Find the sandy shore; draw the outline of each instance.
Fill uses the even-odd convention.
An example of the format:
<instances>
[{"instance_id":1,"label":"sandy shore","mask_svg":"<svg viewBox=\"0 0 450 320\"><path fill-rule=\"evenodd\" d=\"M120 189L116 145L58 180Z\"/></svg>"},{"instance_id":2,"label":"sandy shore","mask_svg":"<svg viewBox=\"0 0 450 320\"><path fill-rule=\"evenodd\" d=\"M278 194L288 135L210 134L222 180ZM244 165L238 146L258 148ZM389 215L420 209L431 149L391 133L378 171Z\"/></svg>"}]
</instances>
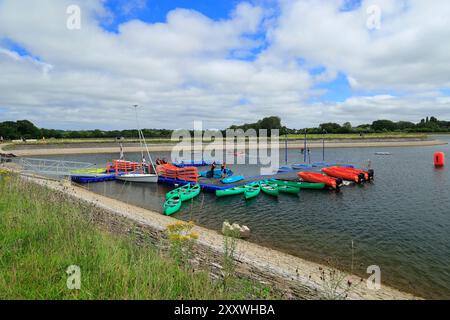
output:
<instances>
[{"instance_id":1,"label":"sandy shore","mask_svg":"<svg viewBox=\"0 0 450 320\"><path fill-rule=\"evenodd\" d=\"M0 146L0 152L8 153L12 153L18 156L31 156L54 155L87 154L108 154L119 153L119 147L103 147L99 144L100 147L86 147L82 148L78 147L70 148L45 148L21 150L12 150L2 151L2 147L7 146L5 144ZM377 147L381 148L392 147L408 147L431 146L446 145L448 142L437 140L401 140L397 141L374 141L352 142L326 142L326 148L362 148ZM171 152L175 145L162 145L154 144L148 146L150 152ZM289 143L287 147L289 149L299 149L305 146L302 142L297 142L295 143ZM142 148L136 147L125 147L125 152L140 152ZM322 148L322 142L307 143L309 148ZM237 148L242 149L256 149L258 146L254 144L248 146L242 145L237 145ZM270 148L270 145L260 144L259 148L262 149ZM195 146L192 151L201 151L202 146ZM285 145L281 140L278 148L284 149Z\"/></svg>"},{"instance_id":2,"label":"sandy shore","mask_svg":"<svg viewBox=\"0 0 450 320\"><path fill-rule=\"evenodd\" d=\"M320 278L322 269L328 271L328 267L252 243L240 239L237 248L239 264L246 265L247 276L261 275L265 282L269 282L274 286L284 288L292 298L297 298L317 299L324 289L324 285ZM166 226L179 220L158 213L90 192L83 188L72 185L68 182L64 182L47 180L36 177L25 177L25 179L63 193L80 202L106 211L117 217L121 217L160 232L166 229ZM385 299L419 299L412 295L384 285L378 290L369 290L365 282L360 282L361 278L357 276L349 276L345 279L351 279L354 284L358 284L353 290L349 292L348 299L368 299L372 300ZM198 245L204 247L209 251L222 254L224 237L216 231L197 226L195 231L199 233ZM220 263L220 259L213 264L214 265Z\"/></svg>"}]
</instances>

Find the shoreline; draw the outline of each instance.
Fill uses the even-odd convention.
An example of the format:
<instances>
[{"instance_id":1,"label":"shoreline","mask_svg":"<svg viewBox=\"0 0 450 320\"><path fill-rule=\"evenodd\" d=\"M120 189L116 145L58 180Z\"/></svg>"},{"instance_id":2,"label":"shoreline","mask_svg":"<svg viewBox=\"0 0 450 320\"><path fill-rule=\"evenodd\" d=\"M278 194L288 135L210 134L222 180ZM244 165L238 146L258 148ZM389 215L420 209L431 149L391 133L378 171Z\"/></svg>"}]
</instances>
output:
<instances>
[{"instance_id":1,"label":"shoreline","mask_svg":"<svg viewBox=\"0 0 450 320\"><path fill-rule=\"evenodd\" d=\"M289 299L319 299L323 296L324 286L320 279L322 269L328 271L329 267L250 242L243 240L238 240L236 261L238 265L238 274L253 280L272 285ZM181 220L162 215L157 212L145 209L94 193L83 188L65 182L48 180L35 176L22 176L27 180L61 193L73 200L75 204L90 206L100 220L99 222L109 227L115 232L120 231L128 232L135 231L138 226L138 234L146 233L158 240L168 225ZM220 276L221 270L221 261L224 238L219 232L196 225L195 230L199 235L196 260L200 264L206 264L207 269L211 269L212 276ZM387 299L422 299L416 296L382 284L381 289L376 291L367 289L364 281L349 292L348 299L366 299L370 300ZM344 273L356 284L360 283L361 277ZM117 226L122 226L120 230L114 230Z\"/></svg>"},{"instance_id":2,"label":"shoreline","mask_svg":"<svg viewBox=\"0 0 450 320\"><path fill-rule=\"evenodd\" d=\"M23 149L13 149L3 150L3 148L11 144L4 144L0 146L0 153L12 153L19 157L28 156L57 155L93 154L111 154L119 152L119 147L91 147L57 148ZM396 141L375 141L353 142L325 142L325 148L368 148L381 147L379 148L406 147L435 146L445 145L449 144L445 141L435 140L420 140L400 139ZM150 152L168 152L172 151L176 144L167 145L149 144L148 148ZM271 144L262 144L258 145L254 144L243 144L234 146L238 149L266 149L271 148ZM303 142L293 142L287 144L287 149L299 149L304 147ZM323 147L322 142L308 143L308 148L314 149ZM141 152L141 147L125 147L125 152ZM200 146L193 145L191 151L202 151L206 145ZM285 145L283 141L279 141L278 149L285 149Z\"/></svg>"}]
</instances>

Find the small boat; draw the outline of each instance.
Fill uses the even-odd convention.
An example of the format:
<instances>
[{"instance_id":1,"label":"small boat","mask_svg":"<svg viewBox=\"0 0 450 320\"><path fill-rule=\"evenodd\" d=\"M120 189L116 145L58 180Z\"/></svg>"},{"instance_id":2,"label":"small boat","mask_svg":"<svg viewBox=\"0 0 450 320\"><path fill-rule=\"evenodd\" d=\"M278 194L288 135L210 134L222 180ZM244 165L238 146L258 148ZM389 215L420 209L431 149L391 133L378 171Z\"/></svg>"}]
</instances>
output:
<instances>
[{"instance_id":1,"label":"small boat","mask_svg":"<svg viewBox=\"0 0 450 320\"><path fill-rule=\"evenodd\" d=\"M340 178L344 180L351 181L359 184L366 180L363 173L356 173L352 171L348 170L345 170L348 168L332 167L327 167L322 169L322 173L323 172L329 176L336 178Z\"/></svg>"},{"instance_id":2,"label":"small boat","mask_svg":"<svg viewBox=\"0 0 450 320\"><path fill-rule=\"evenodd\" d=\"M277 173L293 172L295 170L292 167L284 166L280 167L279 167L277 171Z\"/></svg>"},{"instance_id":3,"label":"small boat","mask_svg":"<svg viewBox=\"0 0 450 320\"><path fill-rule=\"evenodd\" d=\"M328 186L334 189L338 189L342 184L343 182L341 178L337 178L329 177L317 172L299 172L298 175L303 181L314 183L323 183Z\"/></svg>"},{"instance_id":4,"label":"small boat","mask_svg":"<svg viewBox=\"0 0 450 320\"><path fill-rule=\"evenodd\" d=\"M158 175L154 174L133 173L130 173L126 174L121 174L116 176L116 179L119 180L130 182L145 183L154 183L158 182Z\"/></svg>"},{"instance_id":5,"label":"small boat","mask_svg":"<svg viewBox=\"0 0 450 320\"><path fill-rule=\"evenodd\" d=\"M246 185L246 186L244 194L245 195L245 199L250 199L255 197L259 195L261 191L261 188L258 182L256 182Z\"/></svg>"},{"instance_id":6,"label":"small boat","mask_svg":"<svg viewBox=\"0 0 450 320\"><path fill-rule=\"evenodd\" d=\"M182 202L180 196L176 195L172 197L168 199L167 199L163 206L165 216L166 215L171 215L175 213L180 210Z\"/></svg>"},{"instance_id":7,"label":"small boat","mask_svg":"<svg viewBox=\"0 0 450 320\"><path fill-rule=\"evenodd\" d=\"M323 189L325 188L325 184L323 183L314 183L299 181L295 181L277 180L271 180L275 183L280 186L284 185L289 186L295 187L301 189Z\"/></svg>"},{"instance_id":8,"label":"small boat","mask_svg":"<svg viewBox=\"0 0 450 320\"><path fill-rule=\"evenodd\" d=\"M278 188L279 192L286 193L294 194L298 195L300 189L292 186L284 185L279 185Z\"/></svg>"},{"instance_id":9,"label":"small boat","mask_svg":"<svg viewBox=\"0 0 450 320\"><path fill-rule=\"evenodd\" d=\"M268 183L268 181L261 181L260 183L261 189L263 192L269 195L274 196L278 196L279 194L278 185L277 185L273 183Z\"/></svg>"},{"instance_id":10,"label":"small boat","mask_svg":"<svg viewBox=\"0 0 450 320\"><path fill-rule=\"evenodd\" d=\"M245 179L245 177L243 176L230 176L232 177L225 178L220 181L224 184L229 184L241 181Z\"/></svg>"},{"instance_id":11,"label":"small boat","mask_svg":"<svg viewBox=\"0 0 450 320\"><path fill-rule=\"evenodd\" d=\"M228 189L216 190L216 195L217 197L221 197L235 195L244 193L246 189L246 186L238 186L236 187L230 188Z\"/></svg>"},{"instance_id":12,"label":"small boat","mask_svg":"<svg viewBox=\"0 0 450 320\"><path fill-rule=\"evenodd\" d=\"M201 188L199 184L197 184L186 190L181 192L180 195L181 200L184 201L190 200L194 198L200 194L201 190Z\"/></svg>"},{"instance_id":13,"label":"small boat","mask_svg":"<svg viewBox=\"0 0 450 320\"><path fill-rule=\"evenodd\" d=\"M139 165L134 168L132 172L127 172L123 173L119 172L116 167L116 179L122 181L144 183L158 183L158 175L151 156L143 132L140 128L138 123L138 130L139 140L141 151L141 157L142 161ZM120 157L122 162L124 157L122 144L120 147ZM137 109L138 105L134 105L135 110L136 114L136 120L138 120L138 116ZM150 162L148 166L144 153L144 149Z\"/></svg>"},{"instance_id":14,"label":"small boat","mask_svg":"<svg viewBox=\"0 0 450 320\"><path fill-rule=\"evenodd\" d=\"M364 179L367 181L373 180L374 176L374 170L372 169L370 169L366 171L358 169L353 168L341 167L337 167L340 168L342 170L344 170L358 174L362 174L361 173L364 175Z\"/></svg>"},{"instance_id":15,"label":"small boat","mask_svg":"<svg viewBox=\"0 0 450 320\"><path fill-rule=\"evenodd\" d=\"M171 198L172 197L176 195L180 195L180 193L184 192L190 189L191 187L191 185L190 184L186 184L171 191L166 194L166 200Z\"/></svg>"},{"instance_id":16,"label":"small boat","mask_svg":"<svg viewBox=\"0 0 450 320\"><path fill-rule=\"evenodd\" d=\"M388 152L375 152L375 155L392 155L392 153Z\"/></svg>"},{"instance_id":17,"label":"small boat","mask_svg":"<svg viewBox=\"0 0 450 320\"><path fill-rule=\"evenodd\" d=\"M320 162L313 162L312 165L314 167L323 167L332 166L333 164L328 162L322 161Z\"/></svg>"},{"instance_id":18,"label":"small boat","mask_svg":"<svg viewBox=\"0 0 450 320\"><path fill-rule=\"evenodd\" d=\"M306 169L313 168L313 165L309 164L294 164L290 167L293 167L291 168L295 170Z\"/></svg>"}]
</instances>

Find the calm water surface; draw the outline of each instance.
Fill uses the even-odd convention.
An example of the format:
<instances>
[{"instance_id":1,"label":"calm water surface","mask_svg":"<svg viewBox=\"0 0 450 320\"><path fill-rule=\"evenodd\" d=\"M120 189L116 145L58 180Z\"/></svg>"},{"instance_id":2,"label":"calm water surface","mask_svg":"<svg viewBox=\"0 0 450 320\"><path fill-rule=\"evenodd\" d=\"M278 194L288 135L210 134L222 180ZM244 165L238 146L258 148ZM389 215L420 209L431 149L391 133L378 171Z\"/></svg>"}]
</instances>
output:
<instances>
[{"instance_id":1,"label":"calm water surface","mask_svg":"<svg viewBox=\"0 0 450 320\"><path fill-rule=\"evenodd\" d=\"M301 257L320 262L331 258L349 270L351 266L351 241L354 240L354 272L364 276L368 265L379 265L382 272L382 281L395 287L415 293L427 298L450 298L450 165L440 170L434 168L432 161L434 151L443 151L450 157L450 146L435 147L328 149L325 154L327 159L366 166L369 158L375 171L376 179L372 184L346 187L340 192L309 190L302 190L299 196L281 195L277 200L263 194L248 202L242 197L216 198L214 194L203 193L191 203L186 203L174 217L185 220L194 220L197 224L219 231L224 220L247 225L253 230L250 240ZM88 185L92 191L146 208L161 212L165 193L172 189L164 185L141 185L113 181ZM54 156L49 158L89 162L102 165L111 159L112 155ZM255 175L259 173L258 166L231 166L236 174ZM301 156L298 150L289 150L289 163L300 163ZM312 149L312 161L320 161L322 156L321 150ZM375 151L392 151L392 156L374 156ZM154 153L155 157L169 157L168 153ZM131 153L130 158L137 160L139 155ZM448 141L450 137L438 137Z\"/></svg>"}]
</instances>

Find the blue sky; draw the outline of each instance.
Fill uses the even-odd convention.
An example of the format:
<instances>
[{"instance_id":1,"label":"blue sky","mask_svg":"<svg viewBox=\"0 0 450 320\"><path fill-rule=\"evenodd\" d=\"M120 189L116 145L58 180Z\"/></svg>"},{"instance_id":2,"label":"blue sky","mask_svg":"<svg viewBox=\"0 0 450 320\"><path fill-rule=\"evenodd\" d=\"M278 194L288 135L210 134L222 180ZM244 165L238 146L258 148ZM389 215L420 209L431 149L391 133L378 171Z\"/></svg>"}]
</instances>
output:
<instances>
[{"instance_id":1,"label":"blue sky","mask_svg":"<svg viewBox=\"0 0 450 320\"><path fill-rule=\"evenodd\" d=\"M165 23L167 15L170 11L180 8L192 10L196 11L216 21L229 18L232 11L242 1L238 0L204 0L198 1L189 0L137 1L135 5L130 8L123 7L130 4L134 1L120 0L107 0L104 6L113 13L113 19L101 25L104 29L110 32L118 32L119 25L131 20L136 19L149 23ZM352 96L352 90L344 72L339 72L337 77L334 80L322 83L314 87L323 90L327 92L320 97L320 101L331 102L342 102ZM258 39L262 41L261 46L252 50L250 55L237 59L252 60L262 51L266 49L268 45L265 41L265 34L261 32L253 35L248 35L252 39ZM341 8L342 11L350 11L356 9L361 5L361 0L347 0ZM255 3L263 3L276 13L278 8L274 1L248 1ZM314 75L325 71L325 67L318 67L310 70L310 73ZM298 59L300 66L305 62L300 58ZM234 58L233 51L229 54Z\"/></svg>"},{"instance_id":2,"label":"blue sky","mask_svg":"<svg viewBox=\"0 0 450 320\"><path fill-rule=\"evenodd\" d=\"M141 6L139 1L136 1L140 4L132 6L132 9L128 10L124 10L124 6L130 5L133 1L121 0L108 0L105 5L110 11L114 13L114 21L110 24L105 24L104 27L108 30L113 32L117 31L117 26L122 23L134 19L138 19L150 23L165 22L166 20L167 13L178 8L183 8L197 11L210 18L215 20L224 19L228 17L230 13L240 1L236 0L199 0L195 1L191 0L175 0L153 1L143 1L143 5Z\"/></svg>"},{"instance_id":3,"label":"blue sky","mask_svg":"<svg viewBox=\"0 0 450 320\"><path fill-rule=\"evenodd\" d=\"M446 18L437 26L435 17L450 17L450 2L442 1L433 6L408 0L408 10L404 10L404 1L380 1L382 28L369 31L367 6L373 3L367 0L330 1L286 0L151 0L42 0L41 5L29 11L32 0L0 0L0 120L28 118L41 127L119 129L133 127L135 119L122 111L124 106L137 103L152 111L141 114L146 127L184 128L194 121L202 120L208 128L223 128L232 124L255 121L266 116L279 115L287 126L295 128L315 126L324 121L342 123L350 120L355 125L372 121L379 117L401 120L417 121L429 115L450 119L450 57L450 43L441 40L450 38L450 24ZM67 31L65 13L67 4L79 3L83 11L83 27L78 31ZM109 117L86 117L86 114L103 114L107 109Z\"/></svg>"}]
</instances>

